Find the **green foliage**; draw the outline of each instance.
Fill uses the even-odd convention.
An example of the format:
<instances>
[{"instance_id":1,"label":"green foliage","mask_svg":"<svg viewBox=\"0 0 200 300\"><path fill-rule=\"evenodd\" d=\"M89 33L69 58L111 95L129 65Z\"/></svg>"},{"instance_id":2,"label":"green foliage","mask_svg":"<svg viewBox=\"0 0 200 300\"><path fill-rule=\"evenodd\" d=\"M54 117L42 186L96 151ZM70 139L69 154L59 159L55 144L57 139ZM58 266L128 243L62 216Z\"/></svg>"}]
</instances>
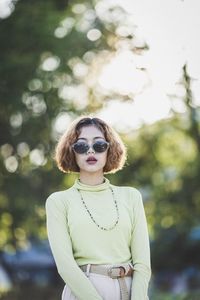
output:
<instances>
[{"instance_id":1,"label":"green foliage","mask_svg":"<svg viewBox=\"0 0 200 300\"><path fill-rule=\"evenodd\" d=\"M118 35L116 28L127 21L128 17L120 7L112 7L103 13L103 18L96 14L94 8L98 1L71 1L66 7L66 1L32 1L22 0L17 2L15 11L8 19L1 20L0 33L1 40L0 89L1 108L0 113L0 171L0 248L13 251L18 247L25 247L27 238L33 237L46 238L46 229L44 204L48 195L54 191L65 189L72 184L76 174L65 175L58 171L52 158L55 144L60 131L55 129L59 116L68 121L81 114L99 111L112 96L123 101L129 99L129 95L117 95L97 90L96 74L110 57L116 53L121 44L141 52L148 46L136 47L134 43L134 33L123 37ZM188 238L192 227L199 226L200 204L200 141L199 108L195 108L192 102L191 79L184 65L182 81L186 94L182 100L185 104L186 112L179 115L172 111L172 117L149 126L144 126L138 130L122 137L128 147L128 160L125 168L117 174L108 176L114 184L134 186L140 189L143 196L152 245L152 260L154 269L170 268L181 269L189 265L200 265L198 253L200 249L199 241L192 241ZM87 37L87 31L95 28L102 37L92 40Z\"/></svg>"},{"instance_id":2,"label":"green foliage","mask_svg":"<svg viewBox=\"0 0 200 300\"><path fill-rule=\"evenodd\" d=\"M193 265L200 266L200 261L197 254L200 248L200 240L190 240L190 235L192 228L199 226L200 204L200 171L199 140L200 136L199 121L197 117L199 107L192 114L193 108L187 97L183 100L187 105L187 112L182 115L176 115L170 119L159 121L153 125L144 127L124 138L128 147L128 162L126 168L116 177L110 176L117 184L121 184L138 187L143 196L148 223L151 241L152 259L152 263L154 271L171 269L180 270L188 266ZM187 78L187 82L183 82L184 86L187 86L187 94L189 98L191 93L188 84L189 78L185 67L183 70L183 78Z\"/></svg>"},{"instance_id":3,"label":"green foliage","mask_svg":"<svg viewBox=\"0 0 200 300\"><path fill-rule=\"evenodd\" d=\"M1 39L0 92L1 107L0 112L0 125L1 129L0 144L1 148L0 157L1 173L0 177L1 193L0 211L1 215L0 221L2 225L0 243L0 247L10 250L26 246L26 238L32 236L38 236L43 239L45 235L45 225L44 202L48 195L55 190L67 188L72 182L74 175L64 177L56 168L52 159L55 143L60 133L54 129L59 116L63 116L67 119L71 120L76 116L82 113L95 111L101 108L103 104L103 96L97 94L91 86L86 82L86 76L81 76L77 73L76 68L88 69L88 75L97 61L101 64L105 50L112 53L116 51L116 45L120 40L130 42L135 36L121 37L115 33L115 28L126 19L125 13L121 8L113 7L103 14L101 18L96 14L94 7L97 3L92 1L70 2L68 7L66 1L29 1L24 0L16 2L14 13L9 18L1 20L0 35ZM87 37L87 31L94 28L101 34L101 38ZM75 98L70 97L68 90L75 94ZM106 23L102 18L107 18Z\"/></svg>"}]
</instances>

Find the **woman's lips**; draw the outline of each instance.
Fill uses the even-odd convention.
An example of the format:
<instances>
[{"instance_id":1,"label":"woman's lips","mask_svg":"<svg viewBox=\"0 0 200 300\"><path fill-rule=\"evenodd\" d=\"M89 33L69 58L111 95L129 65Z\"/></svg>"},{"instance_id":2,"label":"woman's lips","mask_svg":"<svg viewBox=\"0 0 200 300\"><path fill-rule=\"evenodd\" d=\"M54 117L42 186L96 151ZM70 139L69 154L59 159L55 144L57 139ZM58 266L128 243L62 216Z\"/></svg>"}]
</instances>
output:
<instances>
[{"instance_id":1,"label":"woman's lips","mask_svg":"<svg viewBox=\"0 0 200 300\"><path fill-rule=\"evenodd\" d=\"M91 165L92 165L96 163L98 161L94 160L90 160L86 162Z\"/></svg>"},{"instance_id":2,"label":"woman's lips","mask_svg":"<svg viewBox=\"0 0 200 300\"><path fill-rule=\"evenodd\" d=\"M88 157L87 161L85 161L89 164L95 164L97 161L97 159L93 157Z\"/></svg>"}]
</instances>

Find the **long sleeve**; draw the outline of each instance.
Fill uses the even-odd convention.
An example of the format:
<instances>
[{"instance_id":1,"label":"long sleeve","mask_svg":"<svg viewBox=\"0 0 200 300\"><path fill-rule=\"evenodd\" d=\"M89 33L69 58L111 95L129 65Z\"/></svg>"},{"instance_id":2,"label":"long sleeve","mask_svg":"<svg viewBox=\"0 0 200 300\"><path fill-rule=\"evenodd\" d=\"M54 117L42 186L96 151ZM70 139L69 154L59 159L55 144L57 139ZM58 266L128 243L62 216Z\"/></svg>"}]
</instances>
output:
<instances>
[{"instance_id":1,"label":"long sleeve","mask_svg":"<svg viewBox=\"0 0 200 300\"><path fill-rule=\"evenodd\" d=\"M131 300L148 300L148 286L151 276L150 248L148 230L146 218L141 194L138 190L134 190L133 196L132 196L135 203L134 210L134 221L131 242L131 250L132 258L134 269L132 284L132 289Z\"/></svg>"},{"instance_id":2,"label":"long sleeve","mask_svg":"<svg viewBox=\"0 0 200 300\"><path fill-rule=\"evenodd\" d=\"M67 221L66 204L63 199L59 199L59 193L54 193L49 196L46 201L47 230L48 237L51 249L57 266L58 272L64 281L69 287L78 300L102 300L101 296L100 296L95 288L90 281L82 271L79 267L74 258L73 253L71 241Z\"/></svg>"}]
</instances>

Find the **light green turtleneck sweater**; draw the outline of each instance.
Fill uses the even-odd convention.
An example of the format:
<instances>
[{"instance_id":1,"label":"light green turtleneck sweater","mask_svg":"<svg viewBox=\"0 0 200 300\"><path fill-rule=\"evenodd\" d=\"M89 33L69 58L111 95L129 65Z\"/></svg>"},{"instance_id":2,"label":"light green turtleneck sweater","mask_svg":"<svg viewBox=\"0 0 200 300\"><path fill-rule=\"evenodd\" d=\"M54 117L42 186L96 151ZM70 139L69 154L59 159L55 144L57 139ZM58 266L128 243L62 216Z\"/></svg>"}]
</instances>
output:
<instances>
[{"instance_id":1,"label":"light green turtleneck sweater","mask_svg":"<svg viewBox=\"0 0 200 300\"><path fill-rule=\"evenodd\" d=\"M46 203L47 229L48 237L57 268L60 275L71 290L78 300L103 300L93 285L79 267L79 265L89 264L115 264L132 262L134 269L132 284L131 300L148 300L147 294L148 286L151 274L149 241L147 224L141 195L138 190L132 187L120 186L112 185L108 179L104 177L105 181L101 184L94 186L83 184L77 178L72 187L66 190L53 193L48 197ZM85 202L96 222L100 225L106 227L110 227L115 223L117 216L110 187L110 185L113 189L115 198L117 202L119 210L119 221L115 228L109 231L101 230L91 219L82 202L79 191L80 191Z\"/></svg>"}]
</instances>

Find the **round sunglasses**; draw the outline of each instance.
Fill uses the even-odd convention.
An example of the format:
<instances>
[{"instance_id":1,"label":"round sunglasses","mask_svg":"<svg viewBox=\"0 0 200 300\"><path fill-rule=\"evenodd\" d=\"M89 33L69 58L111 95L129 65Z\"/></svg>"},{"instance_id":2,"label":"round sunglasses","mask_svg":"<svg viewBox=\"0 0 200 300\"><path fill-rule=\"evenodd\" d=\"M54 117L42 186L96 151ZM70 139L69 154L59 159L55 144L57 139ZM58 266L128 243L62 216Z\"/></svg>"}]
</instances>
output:
<instances>
[{"instance_id":1,"label":"round sunglasses","mask_svg":"<svg viewBox=\"0 0 200 300\"><path fill-rule=\"evenodd\" d=\"M76 153L81 154L87 153L90 148L90 145L88 143L84 142L77 142L72 145L72 148ZM106 141L96 141L96 142L91 145L93 146L91 146L94 151L98 153L102 153L106 151L109 146L109 143Z\"/></svg>"}]
</instances>

